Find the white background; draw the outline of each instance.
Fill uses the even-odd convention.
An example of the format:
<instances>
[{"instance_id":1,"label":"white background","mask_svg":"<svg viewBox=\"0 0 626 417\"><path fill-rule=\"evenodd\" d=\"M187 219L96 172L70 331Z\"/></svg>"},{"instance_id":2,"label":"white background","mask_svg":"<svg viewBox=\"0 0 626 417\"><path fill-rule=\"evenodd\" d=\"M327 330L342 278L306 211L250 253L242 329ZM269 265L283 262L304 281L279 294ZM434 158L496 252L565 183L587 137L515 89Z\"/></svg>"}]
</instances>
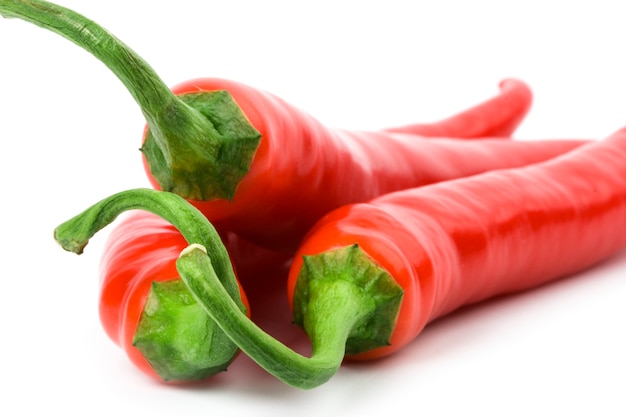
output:
<instances>
[{"instance_id":1,"label":"white background","mask_svg":"<svg viewBox=\"0 0 626 417\"><path fill-rule=\"evenodd\" d=\"M105 196L123 189L148 186L138 151L143 123L142 115L122 85L100 62L65 39L21 21L0 19L0 117L2 202L0 258L3 266L0 309L2 378L5 382L0 409L2 415L40 415L57 412L69 415L233 416L296 415L378 415L404 413L427 416L479 414L485 416L626 415L626 338L623 325L626 312L626 251L592 269L534 291L481 304L430 325L409 347L382 362L343 367L330 382L309 392L286 387L241 355L228 372L194 388L173 387L153 382L134 369L120 349L109 341L100 327L97 311L99 253L108 229L97 235L81 257L62 251L51 238L55 226ZM626 124L626 30L620 1L356 1L196 1L156 2L119 0L95 1L64 0L60 2L99 22L141 54L170 85L198 76L217 76L236 80L273 92L332 126L364 129L440 119L494 95L501 78L517 76L532 87L536 101L516 136L522 139L575 137L601 139Z\"/></svg>"}]
</instances>

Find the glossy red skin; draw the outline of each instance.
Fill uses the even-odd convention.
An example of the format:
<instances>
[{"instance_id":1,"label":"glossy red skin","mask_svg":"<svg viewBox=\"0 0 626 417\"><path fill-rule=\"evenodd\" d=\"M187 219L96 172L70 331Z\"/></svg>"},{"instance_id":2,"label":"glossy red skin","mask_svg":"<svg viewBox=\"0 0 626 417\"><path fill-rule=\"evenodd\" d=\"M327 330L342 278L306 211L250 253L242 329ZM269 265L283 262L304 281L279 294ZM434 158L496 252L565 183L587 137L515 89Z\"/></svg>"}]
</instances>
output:
<instances>
[{"instance_id":1,"label":"glossy red skin","mask_svg":"<svg viewBox=\"0 0 626 417\"><path fill-rule=\"evenodd\" d=\"M500 94L467 110L435 123L421 124L416 124L385 129L386 131L411 133L429 137L449 137L467 139L494 137L509 138L522 121L530 109L532 102L532 92L528 86L520 80L512 79L505 79L500 84Z\"/></svg>"},{"instance_id":2,"label":"glossy red skin","mask_svg":"<svg viewBox=\"0 0 626 417\"><path fill-rule=\"evenodd\" d=\"M326 213L342 205L365 201L385 193L478 173L493 169L520 166L545 160L580 145L581 141L553 141L536 143L494 140L463 140L421 137L414 134L391 132L366 132L328 129L312 117L270 94L233 81L207 78L189 81L174 88L176 94L202 91L225 90L229 91L251 123L263 136L249 172L240 183L232 200L192 201L211 221L258 244L275 250L293 253L309 227ZM149 175L154 187L159 188L155 180Z\"/></svg>"},{"instance_id":3,"label":"glossy red skin","mask_svg":"<svg viewBox=\"0 0 626 417\"><path fill-rule=\"evenodd\" d=\"M119 221L109 236L102 255L100 266L100 291L99 312L102 325L107 335L124 350L133 364L147 375L158 380L163 380L154 371L138 349L131 344L152 283L179 278L175 263L181 252L188 244L178 230L161 218L151 213L143 211L137 211L128 214ZM244 248L238 249L238 242L232 238L228 240L228 247L233 249L233 253L254 253L244 242ZM242 269L249 270L253 267L249 262L260 262L259 256L248 260L241 258ZM240 292L249 315L249 305L245 292L240 288ZM233 259L233 263L237 266L237 260Z\"/></svg>"},{"instance_id":4,"label":"glossy red skin","mask_svg":"<svg viewBox=\"0 0 626 417\"><path fill-rule=\"evenodd\" d=\"M358 361L383 357L397 351L415 339L426 324L463 306L499 295L526 290L582 270L626 247L626 127L602 142L589 144L551 161L522 168L490 172L472 177L389 194L366 203L346 206L332 212L315 225L298 251L289 274L288 294L291 302L303 255L310 255L357 243L378 263L387 269L405 291L397 324L392 335L391 345L349 357Z\"/></svg>"}]
</instances>

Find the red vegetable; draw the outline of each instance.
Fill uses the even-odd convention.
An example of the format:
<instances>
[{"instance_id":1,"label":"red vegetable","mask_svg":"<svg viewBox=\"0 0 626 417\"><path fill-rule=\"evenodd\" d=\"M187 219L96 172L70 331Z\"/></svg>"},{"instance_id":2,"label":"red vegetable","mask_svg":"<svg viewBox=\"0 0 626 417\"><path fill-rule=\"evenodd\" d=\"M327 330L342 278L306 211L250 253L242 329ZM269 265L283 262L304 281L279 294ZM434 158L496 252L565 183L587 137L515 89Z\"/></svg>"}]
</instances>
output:
<instances>
[{"instance_id":1,"label":"red vegetable","mask_svg":"<svg viewBox=\"0 0 626 417\"><path fill-rule=\"evenodd\" d=\"M249 316L250 304L243 289L236 279L233 264L237 270L238 276L252 287L258 289L265 286L257 283L272 273L285 276L291 259L284 254L273 252L253 244L229 232L219 234L200 212L179 196L169 193L141 189L115 194L55 229L55 237L66 250L81 254L93 234L114 221L124 211L137 209L117 223L108 238L102 255L100 268L101 288L99 309L102 325L108 336L125 351L132 362L142 371L155 379L169 381L186 381L203 379L226 369L239 350L195 301L179 277L175 263L181 251L191 243L198 243L215 250L211 269L219 270L227 298L233 301L236 308Z\"/></svg>"},{"instance_id":2,"label":"red vegetable","mask_svg":"<svg viewBox=\"0 0 626 417\"><path fill-rule=\"evenodd\" d=\"M473 141L433 138L428 140L415 133L436 134L457 134L466 138L484 134L510 133L521 120L530 106L531 96L525 85L515 81L506 82L501 96L444 121L430 125L416 125L375 132L350 131L327 128L310 116L272 95L235 82L215 79L192 80L176 87L176 96L142 59L97 24L74 12L43 1L13 2L1 1L0 12L6 16L19 17L66 37L90 52L110 68L126 86L142 109L149 126L142 149L151 179L157 188L174 192L192 201L209 218L221 226L268 248L293 253L307 229L327 212L345 204L364 201L385 193L505 167L514 167L545 160L579 146L583 141L550 141L520 142L491 139Z\"/></svg>"},{"instance_id":3,"label":"red vegetable","mask_svg":"<svg viewBox=\"0 0 626 417\"><path fill-rule=\"evenodd\" d=\"M325 216L309 233L298 252L291 269L289 283L295 322L302 326L311 340L312 356L303 358L257 328L220 295L220 285L210 267L205 250L194 245L185 250L178 261L180 276L207 311L244 352L284 382L302 388L312 388L328 380L336 371L345 357L367 360L383 357L399 350L415 339L429 322L463 306L503 294L526 290L585 269L626 247L626 131L625 127L602 142L592 143L550 161L521 168L496 171L386 195L365 203L345 206Z\"/></svg>"},{"instance_id":4,"label":"red vegetable","mask_svg":"<svg viewBox=\"0 0 626 417\"><path fill-rule=\"evenodd\" d=\"M145 205L160 216L144 211L134 212L119 222L110 234L102 256L100 269L101 287L99 311L102 325L108 336L125 351L132 362L146 374L156 379L168 381L185 381L203 379L226 369L239 350L200 307L179 278L175 263L180 251L191 243L203 241L208 246L223 245L219 235L196 209L176 206L183 200L177 196L172 203L162 198L160 202L136 202L137 198L113 204L113 209L122 205L123 209L141 208ZM285 259L229 235L223 242L234 255L232 262L246 274L266 270L273 261L276 265ZM224 274L228 296L236 300L237 309L249 315L249 304L243 289L238 285L227 252L213 259L213 265ZM65 244L80 254L86 243L73 240ZM115 214L102 219L107 224L115 219ZM62 232L57 232L57 238L62 239ZM243 254L253 256L242 259Z\"/></svg>"},{"instance_id":5,"label":"red vegetable","mask_svg":"<svg viewBox=\"0 0 626 417\"><path fill-rule=\"evenodd\" d=\"M477 141L462 141L445 138L426 138L413 134L384 131L374 132L335 130L327 129L314 119L272 95L232 81L205 78L186 82L172 90L181 97L194 93L227 90L251 123L261 134L261 140L247 175L240 181L232 199L216 199L200 201L177 190L168 189L189 198L213 222L259 244L273 249L292 253L308 228L327 212L344 204L363 201L388 192L471 175L493 169L520 166L548 159L579 146L584 141L504 141L494 138ZM440 130L448 129L461 131L460 123L442 123ZM511 80L512 89L523 88L519 82ZM419 131L418 125L403 129ZM152 178L155 189L160 187L158 181ZM153 146L145 144L144 150ZM151 152L145 152L147 159Z\"/></svg>"},{"instance_id":6,"label":"red vegetable","mask_svg":"<svg viewBox=\"0 0 626 417\"><path fill-rule=\"evenodd\" d=\"M99 308L102 325L108 336L125 351L132 362L147 375L160 380L186 380L203 379L226 369L237 350L212 323L210 318L195 302L179 279L175 263L181 251L189 244L176 228L161 218L149 212L139 211L122 220L112 231L103 252L100 269L101 287ZM225 242L228 251L239 256L232 262L248 273L262 261L260 249L255 253L254 248L240 239L230 236ZM250 306L243 289L238 288L248 315ZM163 308L146 307L149 299L155 305L168 306ZM241 251L254 256L249 258L240 258ZM218 335L208 343L211 334Z\"/></svg>"}]
</instances>

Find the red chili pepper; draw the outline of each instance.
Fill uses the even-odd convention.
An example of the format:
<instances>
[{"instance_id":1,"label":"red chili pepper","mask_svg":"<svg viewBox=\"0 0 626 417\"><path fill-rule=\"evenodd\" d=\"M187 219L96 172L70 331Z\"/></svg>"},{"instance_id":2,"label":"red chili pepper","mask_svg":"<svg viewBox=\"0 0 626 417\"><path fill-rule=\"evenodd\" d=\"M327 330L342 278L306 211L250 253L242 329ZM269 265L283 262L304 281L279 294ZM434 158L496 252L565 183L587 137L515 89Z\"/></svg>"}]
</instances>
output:
<instances>
[{"instance_id":1,"label":"red chili pepper","mask_svg":"<svg viewBox=\"0 0 626 417\"><path fill-rule=\"evenodd\" d=\"M228 91L255 128L261 133L261 140L248 173L239 183L232 200L223 199L199 201L192 198L192 202L212 221L261 245L277 250L292 253L308 228L326 213L342 205L363 201L388 192L476 174L487 170L521 166L551 158L581 145L584 141L503 141L494 137L477 141L462 141L445 138L426 138L413 134L394 132L363 132L327 129L314 119L271 95L233 81L204 78L184 83L172 89L180 98L190 94L221 90ZM519 82L511 79L507 85L517 94L525 87ZM443 123L438 129L461 130L460 123L451 123L447 125ZM157 179L151 177L154 188L161 188ZM415 125L404 129L418 131L420 127ZM434 126L430 133L436 132L438 128ZM460 116L456 120L466 120Z\"/></svg>"},{"instance_id":2,"label":"red chili pepper","mask_svg":"<svg viewBox=\"0 0 626 417\"><path fill-rule=\"evenodd\" d=\"M435 134L454 133L467 137L483 134L508 133L519 123L528 109L531 99L530 91L520 82L506 83L502 96L439 123L369 132L328 129L315 119L272 95L239 83L216 79L192 80L170 90L147 63L97 24L74 12L46 2L33 0L28 2L0 2L0 14L24 19L68 38L90 52L108 66L126 86L142 109L149 126L142 149L151 180L157 188L174 192L192 201L211 220L256 243L277 250L293 253L304 234L312 224L329 211L345 204L364 201L389 192L506 167L514 167L545 160L579 146L583 141L547 141L521 142L492 139L473 141L433 138L427 140L417 133Z\"/></svg>"},{"instance_id":3,"label":"red chili pepper","mask_svg":"<svg viewBox=\"0 0 626 417\"><path fill-rule=\"evenodd\" d=\"M262 271L268 268L271 262L283 262L280 257L232 236L222 241L216 231L196 209L188 210L188 205L179 196L168 202L166 198L159 201L136 202L137 198L113 203L113 210L120 206L125 209L148 207L161 217L146 211L138 211L121 220L111 232L102 255L100 270L101 286L99 309L102 326L109 337L126 352L132 363L145 373L155 379L175 382L203 379L222 371L232 362L239 350L195 301L178 276L175 263L181 251L192 242L204 241L209 247L224 244L233 255L232 264L240 267L244 274L250 274L255 269ZM227 254L213 258L214 266L222 271L228 295L234 299L239 310L249 315L249 303L243 290L237 283ZM85 243L67 242L74 252L81 253ZM101 220L108 224L116 218L116 213ZM62 239L62 232L57 232L58 239ZM242 255L253 255L244 259Z\"/></svg>"},{"instance_id":4,"label":"red chili pepper","mask_svg":"<svg viewBox=\"0 0 626 417\"><path fill-rule=\"evenodd\" d=\"M575 273L589 267L626 247L626 131L626 127L601 142L592 143L550 161L521 168L496 171L419 188L392 193L364 203L345 206L324 217L306 237L291 267L289 289L295 322L302 326L311 340L313 354L309 358L297 354L256 327L244 316L233 309L220 293L220 285L211 269L204 249L194 245L184 250L177 264L181 278L207 311L248 356L286 383L302 388L311 388L326 382L337 370L345 357L358 360L371 360L394 353L415 339L428 323L463 306L496 296L526 290Z\"/></svg>"}]
</instances>

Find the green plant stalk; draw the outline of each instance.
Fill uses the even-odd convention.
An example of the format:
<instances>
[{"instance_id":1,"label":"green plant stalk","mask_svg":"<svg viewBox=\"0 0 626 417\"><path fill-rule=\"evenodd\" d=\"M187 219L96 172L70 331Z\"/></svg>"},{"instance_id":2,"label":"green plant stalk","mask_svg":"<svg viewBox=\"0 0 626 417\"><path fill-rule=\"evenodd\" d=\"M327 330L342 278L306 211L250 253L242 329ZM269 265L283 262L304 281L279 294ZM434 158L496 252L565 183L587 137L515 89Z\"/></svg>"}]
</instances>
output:
<instances>
[{"instance_id":1,"label":"green plant stalk","mask_svg":"<svg viewBox=\"0 0 626 417\"><path fill-rule=\"evenodd\" d=\"M263 331L244 315L238 312L230 299L225 297L217 276L210 266L210 259L205 248L197 245L192 245L182 252L177 264L181 278L200 303L239 347L258 364L271 374L290 386L303 389L314 388L326 382L336 373L342 362L345 350L345 344L352 326L362 313L358 301L338 304L333 310L338 319L333 324L320 322L319 330L312 339L312 357L306 357L297 353Z\"/></svg>"},{"instance_id":2,"label":"green plant stalk","mask_svg":"<svg viewBox=\"0 0 626 417\"><path fill-rule=\"evenodd\" d=\"M239 313L220 287L218 278L210 266L210 258L205 249L198 245L190 245L181 254L176 264L181 278L198 301L231 339L253 360L271 374L290 386L302 389L312 389L330 380L340 367L346 352L346 346L351 346L355 353L361 349L368 350L388 344L404 292L388 273L377 265L356 245L341 248L336 251L310 257L310 271L303 270L303 274L309 275L304 285L299 287L299 301L296 314L302 316L302 325L311 342L312 348L312 357L305 357L295 352L261 330L243 314ZM325 264L318 268L317 263Z\"/></svg>"},{"instance_id":3,"label":"green plant stalk","mask_svg":"<svg viewBox=\"0 0 626 417\"><path fill-rule=\"evenodd\" d=\"M188 199L203 200L210 198L232 198L238 184L248 170L260 139L260 134L250 123L229 94L223 91L189 94L189 99L177 96L169 89L147 62L126 45L95 22L69 9L41 0L0 0L0 15L24 20L60 35L75 43L105 64L125 86L142 110L149 128L143 150L153 176L159 183L161 189L174 192Z\"/></svg>"}]
</instances>

